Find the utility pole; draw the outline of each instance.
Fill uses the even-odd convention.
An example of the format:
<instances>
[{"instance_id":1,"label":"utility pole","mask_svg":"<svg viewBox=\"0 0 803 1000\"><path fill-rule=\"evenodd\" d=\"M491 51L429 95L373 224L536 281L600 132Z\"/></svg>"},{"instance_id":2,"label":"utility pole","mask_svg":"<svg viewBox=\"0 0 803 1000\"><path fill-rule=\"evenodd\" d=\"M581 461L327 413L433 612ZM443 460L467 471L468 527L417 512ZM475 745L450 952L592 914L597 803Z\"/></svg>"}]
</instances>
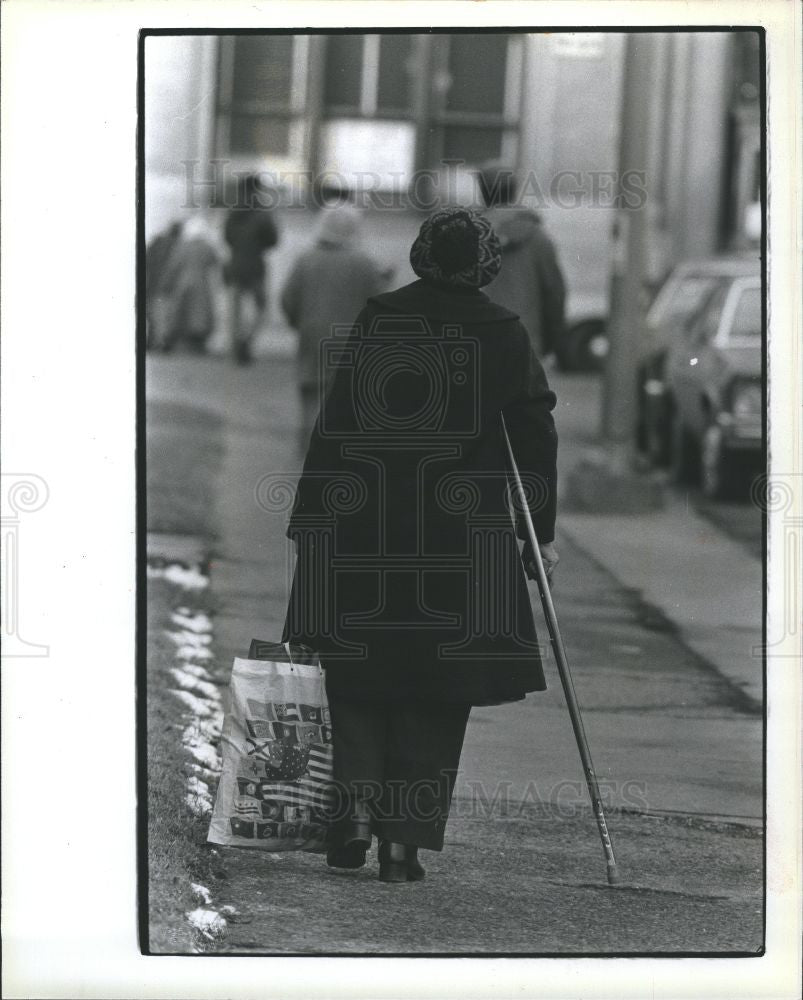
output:
<instances>
[{"instance_id":1,"label":"utility pole","mask_svg":"<svg viewBox=\"0 0 803 1000\"><path fill-rule=\"evenodd\" d=\"M637 474L634 469L634 453L637 407L637 365L643 322L643 288L648 248L647 213L650 179L646 172L648 167L654 39L649 33L631 33L626 36L617 191L617 201L611 284L611 309L608 327L609 349L603 380L601 448L579 463L568 484L567 500L570 506L591 511L627 513L660 506L663 499L661 490L654 480Z\"/></svg>"},{"instance_id":2,"label":"utility pole","mask_svg":"<svg viewBox=\"0 0 803 1000\"><path fill-rule=\"evenodd\" d=\"M611 308L608 330L610 348L605 367L602 421L602 437L614 469L624 472L631 464L637 409L636 379L639 343L643 322L643 291L647 251L647 204L649 179L646 175L649 147L653 49L653 40L648 33L630 33L626 39L618 176L618 192L611 283Z\"/></svg>"}]
</instances>

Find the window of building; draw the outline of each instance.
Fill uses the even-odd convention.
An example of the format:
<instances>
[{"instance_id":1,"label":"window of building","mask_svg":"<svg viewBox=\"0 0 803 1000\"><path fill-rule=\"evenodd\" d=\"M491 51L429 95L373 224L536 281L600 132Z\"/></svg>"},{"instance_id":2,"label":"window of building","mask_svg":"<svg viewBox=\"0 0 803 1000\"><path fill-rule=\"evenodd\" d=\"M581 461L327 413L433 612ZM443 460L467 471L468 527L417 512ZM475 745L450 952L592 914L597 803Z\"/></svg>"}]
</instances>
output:
<instances>
[{"instance_id":1,"label":"window of building","mask_svg":"<svg viewBox=\"0 0 803 1000\"><path fill-rule=\"evenodd\" d=\"M324 79L324 102L327 109L337 109L345 113L356 114L361 105L364 39L363 35L331 35L326 40L326 57Z\"/></svg>"},{"instance_id":2,"label":"window of building","mask_svg":"<svg viewBox=\"0 0 803 1000\"><path fill-rule=\"evenodd\" d=\"M412 39L409 34L332 35L327 37L324 79L324 105L327 116L408 117L411 107L411 67Z\"/></svg>"},{"instance_id":3,"label":"window of building","mask_svg":"<svg viewBox=\"0 0 803 1000\"><path fill-rule=\"evenodd\" d=\"M520 111L523 38L517 35L485 33L433 36L432 89L430 104L431 127L426 158L428 166L436 166L440 160L455 159L476 163L491 159L503 159L514 165L517 151L517 124Z\"/></svg>"},{"instance_id":4,"label":"window of building","mask_svg":"<svg viewBox=\"0 0 803 1000\"><path fill-rule=\"evenodd\" d=\"M395 112L408 113L411 106L411 80L413 49L413 36L394 34L381 36L380 41L377 107L380 112Z\"/></svg>"},{"instance_id":5,"label":"window of building","mask_svg":"<svg viewBox=\"0 0 803 1000\"><path fill-rule=\"evenodd\" d=\"M504 111L508 35L501 34L476 35L472 34L456 34L449 37L447 60L449 83L446 93L445 109L450 112L484 113L502 116Z\"/></svg>"},{"instance_id":6,"label":"window of building","mask_svg":"<svg viewBox=\"0 0 803 1000\"><path fill-rule=\"evenodd\" d=\"M244 161L285 160L298 156L300 152L301 126L299 119L304 102L307 38L303 36L281 35L221 36L219 52L218 121L218 151Z\"/></svg>"}]
</instances>

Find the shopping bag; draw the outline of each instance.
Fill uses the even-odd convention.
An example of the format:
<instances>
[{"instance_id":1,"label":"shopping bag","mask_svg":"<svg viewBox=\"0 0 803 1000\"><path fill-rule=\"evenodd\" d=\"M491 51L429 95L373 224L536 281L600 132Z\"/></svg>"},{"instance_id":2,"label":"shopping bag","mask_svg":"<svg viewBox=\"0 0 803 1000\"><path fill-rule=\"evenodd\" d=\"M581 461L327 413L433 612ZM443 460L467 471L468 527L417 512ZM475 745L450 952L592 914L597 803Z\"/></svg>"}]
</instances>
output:
<instances>
[{"instance_id":1,"label":"shopping bag","mask_svg":"<svg viewBox=\"0 0 803 1000\"><path fill-rule=\"evenodd\" d=\"M329 816L333 803L331 724L322 671L316 654L307 647L253 640L247 658L234 658L230 689L231 698L222 733L222 770L207 841L222 845L255 848L273 852L296 850L324 852Z\"/></svg>"}]
</instances>

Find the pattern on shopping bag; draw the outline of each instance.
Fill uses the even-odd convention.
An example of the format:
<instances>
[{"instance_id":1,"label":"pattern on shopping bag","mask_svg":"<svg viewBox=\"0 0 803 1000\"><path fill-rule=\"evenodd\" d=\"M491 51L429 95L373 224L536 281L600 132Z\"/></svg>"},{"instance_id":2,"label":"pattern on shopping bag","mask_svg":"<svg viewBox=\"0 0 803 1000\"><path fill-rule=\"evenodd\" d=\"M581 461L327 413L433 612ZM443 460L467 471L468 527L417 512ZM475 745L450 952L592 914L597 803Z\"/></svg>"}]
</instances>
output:
<instances>
[{"instance_id":1,"label":"pattern on shopping bag","mask_svg":"<svg viewBox=\"0 0 803 1000\"><path fill-rule=\"evenodd\" d=\"M332 779L332 739L331 720L323 689L322 676L306 680L307 685L319 685L321 703L314 704L304 700L273 700L263 694L271 691L272 682L267 677L257 685L248 680L239 681L235 673L232 682L251 686L233 699L231 730L224 763L225 792L223 778L219 790L213 841L263 847L268 850L294 849L323 850L335 795Z\"/></svg>"},{"instance_id":2,"label":"pattern on shopping bag","mask_svg":"<svg viewBox=\"0 0 803 1000\"><path fill-rule=\"evenodd\" d=\"M331 726L311 723L271 721L259 719L246 719L246 726L251 738L248 742L254 745L260 740L277 740L287 744L299 743L306 744L331 742Z\"/></svg>"},{"instance_id":3,"label":"pattern on shopping bag","mask_svg":"<svg viewBox=\"0 0 803 1000\"><path fill-rule=\"evenodd\" d=\"M271 741L261 748L262 756L241 756L236 779L238 793L234 798L235 815L230 818L232 836L250 839L312 839L324 837L328 820L327 811L333 805L333 793L330 785L332 772L332 751L330 746L319 744L308 747Z\"/></svg>"},{"instance_id":4,"label":"pattern on shopping bag","mask_svg":"<svg viewBox=\"0 0 803 1000\"><path fill-rule=\"evenodd\" d=\"M301 703L293 703L263 702L256 699L248 698L247 704L254 721L281 722L296 721L319 724L330 724L330 713L328 707Z\"/></svg>"}]
</instances>

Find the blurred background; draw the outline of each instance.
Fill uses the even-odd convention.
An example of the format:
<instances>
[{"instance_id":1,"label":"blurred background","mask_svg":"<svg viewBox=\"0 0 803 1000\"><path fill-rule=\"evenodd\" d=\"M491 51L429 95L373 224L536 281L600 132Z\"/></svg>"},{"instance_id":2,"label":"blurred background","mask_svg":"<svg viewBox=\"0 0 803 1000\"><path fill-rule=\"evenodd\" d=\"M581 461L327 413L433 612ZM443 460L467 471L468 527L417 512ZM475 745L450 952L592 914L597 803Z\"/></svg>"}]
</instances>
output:
<instances>
[{"instance_id":1,"label":"blurred background","mask_svg":"<svg viewBox=\"0 0 803 1000\"><path fill-rule=\"evenodd\" d=\"M406 253L423 214L410 204L434 208L434 198L481 205L472 168L492 160L512 166L522 183L521 203L536 207L559 251L568 286L567 329L583 342L607 321L616 171L619 166L626 35L605 33L517 34L513 33L149 36L145 43L145 235L147 242L175 221L190 217L194 205L206 209L214 231L222 231L226 195L237 172L255 171L277 192L280 250L270 254L265 338L291 352L292 336L279 309L277 293L310 228L308 206L314 178L323 176L331 187L346 188L381 206L365 216L366 235L375 253L394 269L396 285L413 279ZM756 32L653 33L647 160L637 168L646 176L648 241L646 280L653 290L679 261L745 247L759 232L759 41ZM568 365L589 364L606 349L602 342L566 350ZM212 349L225 350L226 330L218 330Z\"/></svg>"}]
</instances>

